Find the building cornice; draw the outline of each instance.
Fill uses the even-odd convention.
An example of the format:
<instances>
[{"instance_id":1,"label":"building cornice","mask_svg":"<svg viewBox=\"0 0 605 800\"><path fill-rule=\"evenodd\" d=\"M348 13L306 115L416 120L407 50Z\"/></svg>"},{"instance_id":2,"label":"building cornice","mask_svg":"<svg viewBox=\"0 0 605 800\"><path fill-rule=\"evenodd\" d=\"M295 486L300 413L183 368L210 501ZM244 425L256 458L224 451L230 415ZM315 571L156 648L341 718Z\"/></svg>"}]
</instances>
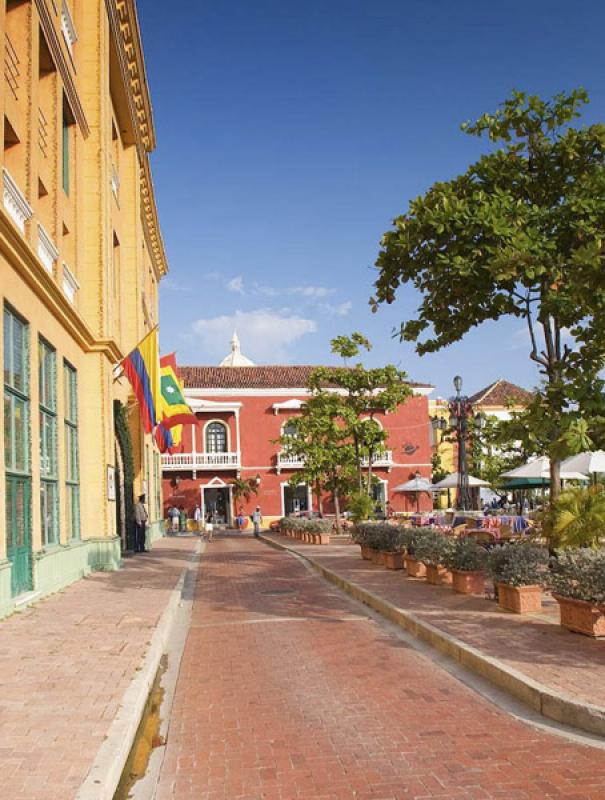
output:
<instances>
[{"instance_id":1,"label":"building cornice","mask_svg":"<svg viewBox=\"0 0 605 800\"><path fill-rule=\"evenodd\" d=\"M51 276L42 265L39 259L27 242L22 236L4 210L0 208L0 252L49 311L61 324L83 351L103 354L112 365L124 359L124 355L115 340L108 338L96 338L91 330Z\"/></svg>"},{"instance_id":2,"label":"building cornice","mask_svg":"<svg viewBox=\"0 0 605 800\"><path fill-rule=\"evenodd\" d=\"M148 158L145 156L142 162L140 181L143 225L157 281L168 273L167 259L160 228L151 172Z\"/></svg>"},{"instance_id":3,"label":"building cornice","mask_svg":"<svg viewBox=\"0 0 605 800\"><path fill-rule=\"evenodd\" d=\"M77 92L74 79L63 50L45 0L34 0L43 31L54 62L59 72L67 99L76 120L84 137L87 138L90 132L89 126Z\"/></svg>"},{"instance_id":4,"label":"building cornice","mask_svg":"<svg viewBox=\"0 0 605 800\"><path fill-rule=\"evenodd\" d=\"M152 116L152 110L145 68L136 7L134 0L106 0L106 5L118 55L123 82L127 93L130 113L137 143L144 152L148 153L155 149L156 142Z\"/></svg>"}]
</instances>

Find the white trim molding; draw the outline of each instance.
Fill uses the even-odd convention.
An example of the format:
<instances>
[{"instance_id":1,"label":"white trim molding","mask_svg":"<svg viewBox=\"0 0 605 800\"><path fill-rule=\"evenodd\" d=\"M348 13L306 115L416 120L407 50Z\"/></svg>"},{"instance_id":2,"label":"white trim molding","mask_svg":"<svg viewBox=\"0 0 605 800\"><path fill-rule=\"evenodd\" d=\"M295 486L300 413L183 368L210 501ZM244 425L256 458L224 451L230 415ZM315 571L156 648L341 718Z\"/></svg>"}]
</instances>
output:
<instances>
[{"instance_id":1,"label":"white trim molding","mask_svg":"<svg viewBox=\"0 0 605 800\"><path fill-rule=\"evenodd\" d=\"M33 217L33 211L17 184L6 168L3 168L3 203L5 209L19 230L25 234L25 223Z\"/></svg>"},{"instance_id":2,"label":"white trim molding","mask_svg":"<svg viewBox=\"0 0 605 800\"><path fill-rule=\"evenodd\" d=\"M53 275L54 265L59 256L59 252L56 246L50 236L41 223L38 223L38 236L37 253L40 260L49 273Z\"/></svg>"}]
</instances>

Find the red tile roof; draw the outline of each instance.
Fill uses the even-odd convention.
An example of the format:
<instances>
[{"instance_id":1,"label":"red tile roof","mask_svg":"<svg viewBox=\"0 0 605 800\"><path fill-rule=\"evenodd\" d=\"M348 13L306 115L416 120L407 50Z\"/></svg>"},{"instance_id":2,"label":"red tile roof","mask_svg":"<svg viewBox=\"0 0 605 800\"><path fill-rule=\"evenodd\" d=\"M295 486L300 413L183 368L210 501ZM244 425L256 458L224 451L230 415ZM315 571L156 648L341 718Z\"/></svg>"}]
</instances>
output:
<instances>
[{"instance_id":1,"label":"red tile roof","mask_svg":"<svg viewBox=\"0 0 605 800\"><path fill-rule=\"evenodd\" d=\"M510 403L517 405L524 406L530 403L534 395L522 387L514 384L502 379L498 380L486 387L469 398L472 405L501 407L505 407Z\"/></svg>"},{"instance_id":2,"label":"red tile roof","mask_svg":"<svg viewBox=\"0 0 605 800\"><path fill-rule=\"evenodd\" d=\"M307 386L312 372L318 365L268 365L262 366L227 367L211 366L179 366L179 373L185 388L226 389L252 389L303 388ZM410 386L432 388L429 384L424 384L409 382Z\"/></svg>"}]
</instances>

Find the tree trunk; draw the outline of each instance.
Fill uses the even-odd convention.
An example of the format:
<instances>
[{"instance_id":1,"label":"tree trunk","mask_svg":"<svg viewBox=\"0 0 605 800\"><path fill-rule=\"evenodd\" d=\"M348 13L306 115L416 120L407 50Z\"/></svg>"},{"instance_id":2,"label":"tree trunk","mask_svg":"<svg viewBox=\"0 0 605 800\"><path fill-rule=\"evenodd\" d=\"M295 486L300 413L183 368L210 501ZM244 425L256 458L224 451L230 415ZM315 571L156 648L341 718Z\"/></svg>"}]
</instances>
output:
<instances>
[{"instance_id":1,"label":"tree trunk","mask_svg":"<svg viewBox=\"0 0 605 800\"><path fill-rule=\"evenodd\" d=\"M315 484L315 489L317 500L318 511L321 519L324 515L323 510L323 506L322 489L321 484L318 479Z\"/></svg>"},{"instance_id":2,"label":"tree trunk","mask_svg":"<svg viewBox=\"0 0 605 800\"><path fill-rule=\"evenodd\" d=\"M333 498L335 513L335 520L336 528L337 532L340 532L341 524L340 499L337 486L333 491Z\"/></svg>"},{"instance_id":3,"label":"tree trunk","mask_svg":"<svg viewBox=\"0 0 605 800\"><path fill-rule=\"evenodd\" d=\"M557 499L561 492L561 461L551 458L550 463L550 501L551 503Z\"/></svg>"}]
</instances>

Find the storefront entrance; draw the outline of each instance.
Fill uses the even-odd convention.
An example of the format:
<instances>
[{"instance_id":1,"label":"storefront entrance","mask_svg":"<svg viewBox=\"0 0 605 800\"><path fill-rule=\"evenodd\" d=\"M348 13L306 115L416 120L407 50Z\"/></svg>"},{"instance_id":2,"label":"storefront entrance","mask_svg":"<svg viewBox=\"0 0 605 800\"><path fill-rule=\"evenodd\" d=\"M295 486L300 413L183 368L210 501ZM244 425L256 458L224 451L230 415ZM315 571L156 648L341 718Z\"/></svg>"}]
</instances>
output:
<instances>
[{"instance_id":1,"label":"storefront entrance","mask_svg":"<svg viewBox=\"0 0 605 800\"><path fill-rule=\"evenodd\" d=\"M285 483L282 487L283 496L282 501L285 516L291 514L295 514L308 511L310 507L309 504L309 494L308 487L303 484L294 487Z\"/></svg>"},{"instance_id":2,"label":"storefront entrance","mask_svg":"<svg viewBox=\"0 0 605 800\"><path fill-rule=\"evenodd\" d=\"M202 487L202 512L206 520L210 514L210 519L214 524L231 525L231 508L229 487L225 486Z\"/></svg>"}]
</instances>

